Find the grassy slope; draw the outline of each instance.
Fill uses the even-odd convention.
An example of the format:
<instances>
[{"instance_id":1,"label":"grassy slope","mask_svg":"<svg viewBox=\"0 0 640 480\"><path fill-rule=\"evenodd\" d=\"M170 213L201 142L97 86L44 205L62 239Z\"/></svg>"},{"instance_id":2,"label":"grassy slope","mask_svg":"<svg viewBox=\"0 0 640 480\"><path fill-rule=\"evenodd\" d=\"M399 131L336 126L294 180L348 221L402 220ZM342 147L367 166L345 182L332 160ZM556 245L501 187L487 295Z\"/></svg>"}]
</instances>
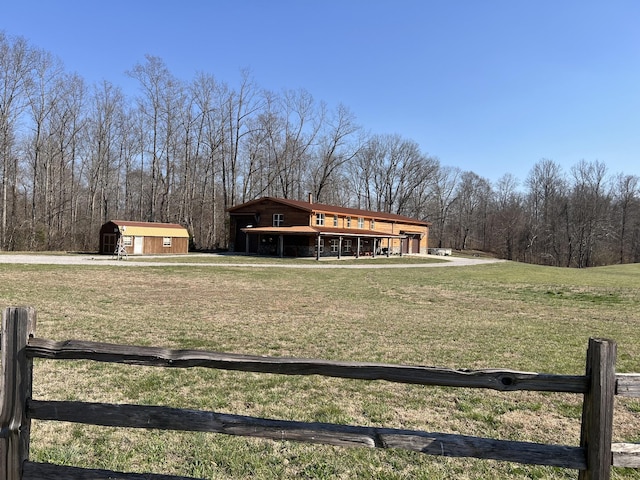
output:
<instances>
[{"instance_id":1,"label":"grassy slope","mask_svg":"<svg viewBox=\"0 0 640 480\"><path fill-rule=\"evenodd\" d=\"M640 265L573 270L506 263L473 267L373 270L334 270L210 267L150 267L140 268L28 266L0 265L0 305L34 305L38 312L38 336L60 339L71 338L244 353L474 368L490 367L559 373L583 373L587 340L591 335L618 340L618 371L640 372L640 336L638 332L640 296ZM194 369L181 371L70 362L37 362L35 397L138 403L153 403L269 417L420 429L554 443L577 444L579 435L580 397L521 392L509 394L315 378L299 378ZM128 431L39 423L34 427L33 456L40 460L117 469L176 473L211 478L291 478L576 478L575 471L464 459L449 459L402 452L375 451L250 440L215 435ZM618 401L615 434L617 440L640 441L640 401ZM616 470L614 478L640 478L638 472Z\"/></svg>"}]
</instances>

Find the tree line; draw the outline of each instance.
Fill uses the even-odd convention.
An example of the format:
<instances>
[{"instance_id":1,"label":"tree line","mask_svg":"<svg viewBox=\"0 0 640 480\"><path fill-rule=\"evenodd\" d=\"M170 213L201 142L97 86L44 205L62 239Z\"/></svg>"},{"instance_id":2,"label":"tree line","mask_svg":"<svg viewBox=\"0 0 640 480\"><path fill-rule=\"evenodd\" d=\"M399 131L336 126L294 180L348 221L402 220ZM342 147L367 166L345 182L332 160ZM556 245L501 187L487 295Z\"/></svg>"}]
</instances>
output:
<instances>
[{"instance_id":1,"label":"tree line","mask_svg":"<svg viewBox=\"0 0 640 480\"><path fill-rule=\"evenodd\" d=\"M248 71L242 71L234 87L207 73L198 73L190 82L176 78L159 57L147 56L126 73L138 83L138 93L133 99L107 80L89 86L79 75L67 72L58 57L19 38L0 34L0 250L97 250L99 226L112 219L173 222L186 226L192 237L193 249L225 249L228 241L227 208L263 196L305 199L310 192L317 202L400 214L432 222L429 245L464 250L484 250L508 259L549 265L583 267L640 261L640 189L638 176L607 172L604 162L579 160L567 173L554 160L539 159L521 185L510 173L493 183L472 172L441 165L439 159L422 152L417 142L397 134L368 133L345 105L330 107L304 90L270 91L259 87Z\"/></svg>"}]
</instances>

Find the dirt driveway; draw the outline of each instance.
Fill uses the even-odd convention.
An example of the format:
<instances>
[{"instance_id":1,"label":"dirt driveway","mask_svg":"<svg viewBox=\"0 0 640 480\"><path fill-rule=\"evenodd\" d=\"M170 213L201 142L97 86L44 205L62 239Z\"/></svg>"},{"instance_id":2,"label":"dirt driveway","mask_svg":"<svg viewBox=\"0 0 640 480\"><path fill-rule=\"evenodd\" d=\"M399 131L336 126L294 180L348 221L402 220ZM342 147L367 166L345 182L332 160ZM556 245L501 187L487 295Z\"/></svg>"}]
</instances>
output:
<instances>
[{"instance_id":1,"label":"dirt driveway","mask_svg":"<svg viewBox=\"0 0 640 480\"><path fill-rule=\"evenodd\" d=\"M361 263L355 264L351 262L342 265L338 263L327 264L306 259L301 259L299 264L295 263L237 263L215 262L216 254L205 254L212 258L212 262L192 263L186 262L136 261L132 256L125 260L117 260L109 256L82 254L31 254L23 253L19 254L3 253L0 257L0 264L8 264L75 265L97 266L101 265L129 267L178 266L206 266L278 268L350 268L354 269L365 268L429 268L476 265L500 262L505 260L489 258L473 258L450 256L446 257L426 255L425 258L436 258L444 261L431 263L420 263L390 264L376 263L374 259L362 259ZM145 259L159 259L164 257L152 256L145 256Z\"/></svg>"}]
</instances>

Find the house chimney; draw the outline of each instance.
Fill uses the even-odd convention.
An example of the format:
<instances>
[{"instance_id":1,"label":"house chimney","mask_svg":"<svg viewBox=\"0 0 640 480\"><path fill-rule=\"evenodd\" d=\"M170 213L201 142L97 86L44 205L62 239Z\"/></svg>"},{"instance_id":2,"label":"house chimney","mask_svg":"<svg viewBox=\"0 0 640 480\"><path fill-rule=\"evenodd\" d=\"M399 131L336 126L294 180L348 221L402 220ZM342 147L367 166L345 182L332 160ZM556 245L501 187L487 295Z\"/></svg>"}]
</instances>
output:
<instances>
[{"instance_id":1,"label":"house chimney","mask_svg":"<svg viewBox=\"0 0 640 480\"><path fill-rule=\"evenodd\" d=\"M308 198L308 203L312 204L313 202L313 194L310 192L309 191Z\"/></svg>"}]
</instances>

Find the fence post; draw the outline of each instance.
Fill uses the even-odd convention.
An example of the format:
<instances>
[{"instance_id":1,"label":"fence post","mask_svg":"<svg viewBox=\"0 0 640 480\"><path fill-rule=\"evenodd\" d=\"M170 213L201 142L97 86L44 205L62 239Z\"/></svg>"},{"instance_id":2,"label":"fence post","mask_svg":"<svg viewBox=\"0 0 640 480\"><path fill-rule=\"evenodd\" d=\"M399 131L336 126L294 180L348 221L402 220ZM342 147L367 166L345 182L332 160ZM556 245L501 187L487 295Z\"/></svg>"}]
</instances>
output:
<instances>
[{"instance_id":1,"label":"fence post","mask_svg":"<svg viewBox=\"0 0 640 480\"><path fill-rule=\"evenodd\" d=\"M22 476L22 466L24 461L29 458L30 422L26 415L26 400L31 396L32 388L32 360L26 357L26 347L29 337L35 335L36 315L34 308L10 307L5 309L2 316L1 361L2 384L0 387L0 478L10 480L20 480Z\"/></svg>"},{"instance_id":2,"label":"fence post","mask_svg":"<svg viewBox=\"0 0 640 480\"><path fill-rule=\"evenodd\" d=\"M616 343L612 340L590 338L587 354L586 369L586 374L589 378L589 388L584 397L582 416L580 447L585 448L587 469L579 472L579 480L610 480L612 461L611 444L612 440L615 381Z\"/></svg>"}]
</instances>

